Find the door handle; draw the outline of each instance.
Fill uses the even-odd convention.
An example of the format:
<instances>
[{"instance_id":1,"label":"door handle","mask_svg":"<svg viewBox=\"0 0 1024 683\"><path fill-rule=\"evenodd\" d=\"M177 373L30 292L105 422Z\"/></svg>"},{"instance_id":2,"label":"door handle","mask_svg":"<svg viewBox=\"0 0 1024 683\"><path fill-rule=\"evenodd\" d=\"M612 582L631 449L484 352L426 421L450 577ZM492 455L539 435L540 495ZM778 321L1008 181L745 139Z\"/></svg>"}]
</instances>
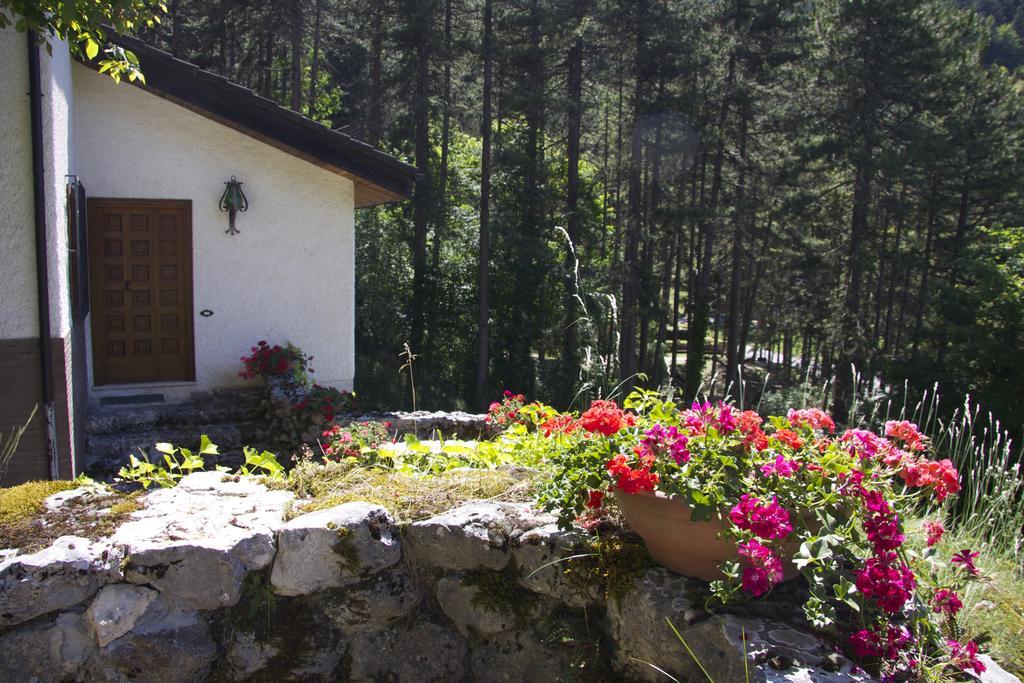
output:
<instances>
[{"instance_id":1,"label":"door handle","mask_svg":"<svg viewBox=\"0 0 1024 683\"><path fill-rule=\"evenodd\" d=\"M125 281L125 288L124 286L125 291L130 291L130 281Z\"/></svg>"}]
</instances>

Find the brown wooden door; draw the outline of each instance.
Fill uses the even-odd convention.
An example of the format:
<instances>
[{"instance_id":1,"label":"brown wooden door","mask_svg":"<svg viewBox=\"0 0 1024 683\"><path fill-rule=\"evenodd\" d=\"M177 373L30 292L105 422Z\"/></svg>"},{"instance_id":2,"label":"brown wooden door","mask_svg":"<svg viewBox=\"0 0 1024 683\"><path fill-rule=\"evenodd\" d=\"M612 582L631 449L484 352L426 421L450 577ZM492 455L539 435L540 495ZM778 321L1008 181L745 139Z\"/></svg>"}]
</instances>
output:
<instances>
[{"instance_id":1,"label":"brown wooden door","mask_svg":"<svg viewBox=\"0 0 1024 683\"><path fill-rule=\"evenodd\" d=\"M192 279L191 201L161 200L89 199L89 234L92 335L95 384L194 380Z\"/></svg>"}]
</instances>

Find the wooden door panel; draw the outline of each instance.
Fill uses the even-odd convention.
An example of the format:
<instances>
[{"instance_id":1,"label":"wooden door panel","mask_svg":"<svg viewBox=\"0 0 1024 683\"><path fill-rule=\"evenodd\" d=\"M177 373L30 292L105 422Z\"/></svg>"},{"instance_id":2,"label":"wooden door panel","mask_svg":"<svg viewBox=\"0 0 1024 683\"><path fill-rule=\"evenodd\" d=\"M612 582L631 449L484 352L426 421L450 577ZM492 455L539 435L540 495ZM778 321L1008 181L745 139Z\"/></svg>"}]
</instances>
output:
<instances>
[{"instance_id":1,"label":"wooden door panel","mask_svg":"<svg viewBox=\"0 0 1024 683\"><path fill-rule=\"evenodd\" d=\"M194 380L192 312L191 204L184 201L89 199L90 229L92 233L90 264L94 295L92 299L94 366L95 384Z\"/></svg>"}]
</instances>

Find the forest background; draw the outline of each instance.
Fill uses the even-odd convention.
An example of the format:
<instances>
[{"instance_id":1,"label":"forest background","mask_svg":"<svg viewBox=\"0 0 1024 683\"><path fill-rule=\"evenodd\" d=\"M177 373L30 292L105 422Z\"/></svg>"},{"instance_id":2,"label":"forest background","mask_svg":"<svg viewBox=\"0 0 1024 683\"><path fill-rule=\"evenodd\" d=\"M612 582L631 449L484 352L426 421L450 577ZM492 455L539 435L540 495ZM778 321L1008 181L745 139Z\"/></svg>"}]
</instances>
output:
<instances>
[{"instance_id":1,"label":"forest background","mask_svg":"<svg viewBox=\"0 0 1024 683\"><path fill-rule=\"evenodd\" d=\"M364 406L412 407L400 352L410 344L419 407L478 409L506 389L562 407L634 384L679 386L684 395L731 396L751 405L763 392L807 382L827 386L827 402L841 421L856 398L940 385L953 406L968 393L1015 431L1024 425L1024 233L1021 229L1024 179L1024 0L500 0L172 0L161 24L140 36L180 57L409 161L421 172L412 201L359 212L357 220L357 391ZM310 273L331 297L331 273Z\"/></svg>"}]
</instances>

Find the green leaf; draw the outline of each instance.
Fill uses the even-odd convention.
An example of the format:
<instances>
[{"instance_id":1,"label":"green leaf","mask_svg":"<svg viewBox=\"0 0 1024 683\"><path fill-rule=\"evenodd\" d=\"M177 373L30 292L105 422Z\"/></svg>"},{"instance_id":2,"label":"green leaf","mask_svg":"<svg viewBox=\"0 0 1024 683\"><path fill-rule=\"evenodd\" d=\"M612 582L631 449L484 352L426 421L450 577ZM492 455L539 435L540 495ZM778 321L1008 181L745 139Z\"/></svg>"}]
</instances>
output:
<instances>
[{"instance_id":1,"label":"green leaf","mask_svg":"<svg viewBox=\"0 0 1024 683\"><path fill-rule=\"evenodd\" d=\"M215 455L219 454L218 448L217 444L213 444L207 435L203 434L201 436L199 452L204 455Z\"/></svg>"},{"instance_id":2,"label":"green leaf","mask_svg":"<svg viewBox=\"0 0 1024 683\"><path fill-rule=\"evenodd\" d=\"M160 442L155 444L155 448L158 452L170 455L174 453L177 449L171 444L166 442Z\"/></svg>"},{"instance_id":3,"label":"green leaf","mask_svg":"<svg viewBox=\"0 0 1024 683\"><path fill-rule=\"evenodd\" d=\"M86 38L85 52L88 59L91 60L97 56L99 52L99 45L91 36Z\"/></svg>"}]
</instances>

